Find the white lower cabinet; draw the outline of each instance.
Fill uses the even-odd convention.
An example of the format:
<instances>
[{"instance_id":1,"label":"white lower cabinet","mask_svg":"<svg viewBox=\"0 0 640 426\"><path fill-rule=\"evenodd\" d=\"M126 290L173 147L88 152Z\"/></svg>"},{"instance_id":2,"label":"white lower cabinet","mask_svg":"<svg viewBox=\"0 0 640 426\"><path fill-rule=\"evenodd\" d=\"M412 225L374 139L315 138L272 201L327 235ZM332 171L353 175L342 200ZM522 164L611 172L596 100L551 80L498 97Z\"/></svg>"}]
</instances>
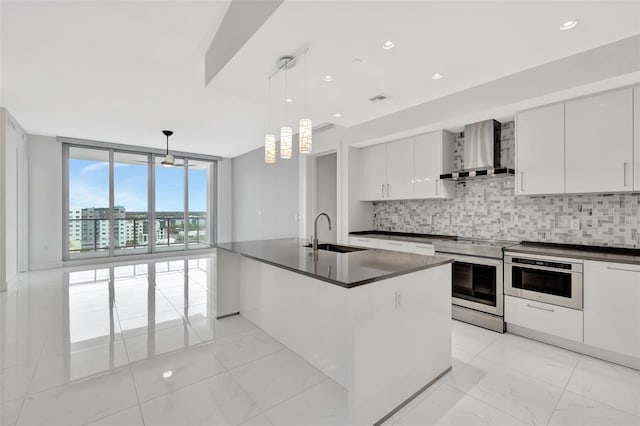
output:
<instances>
[{"instance_id":1,"label":"white lower cabinet","mask_svg":"<svg viewBox=\"0 0 640 426\"><path fill-rule=\"evenodd\" d=\"M640 358L640 265L590 261L584 261L584 343L599 348L633 357Z\"/></svg>"},{"instance_id":2,"label":"white lower cabinet","mask_svg":"<svg viewBox=\"0 0 640 426\"><path fill-rule=\"evenodd\" d=\"M583 311L529 300L505 295L505 322L512 324L579 342L583 342Z\"/></svg>"},{"instance_id":3,"label":"white lower cabinet","mask_svg":"<svg viewBox=\"0 0 640 426\"><path fill-rule=\"evenodd\" d=\"M354 236L349 237L349 244L355 246L371 248L379 248L380 242L381 240L374 238L369 238Z\"/></svg>"}]
</instances>

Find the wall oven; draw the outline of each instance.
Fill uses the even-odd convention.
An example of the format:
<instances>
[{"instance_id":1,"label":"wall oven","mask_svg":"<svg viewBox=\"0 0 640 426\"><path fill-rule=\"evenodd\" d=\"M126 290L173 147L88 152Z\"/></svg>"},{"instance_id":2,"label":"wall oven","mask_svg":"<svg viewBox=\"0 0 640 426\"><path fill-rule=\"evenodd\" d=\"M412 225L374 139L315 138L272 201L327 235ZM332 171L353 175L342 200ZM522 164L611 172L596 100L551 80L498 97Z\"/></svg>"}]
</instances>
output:
<instances>
[{"instance_id":1,"label":"wall oven","mask_svg":"<svg viewBox=\"0 0 640 426\"><path fill-rule=\"evenodd\" d=\"M552 258L532 257L506 254L505 259L505 294L526 299L577 309L583 309L583 264L575 261L550 259Z\"/></svg>"},{"instance_id":2,"label":"wall oven","mask_svg":"<svg viewBox=\"0 0 640 426\"><path fill-rule=\"evenodd\" d=\"M503 317L503 273L502 260L487 258L458 255L447 255L453 258L452 271L452 304Z\"/></svg>"}]
</instances>

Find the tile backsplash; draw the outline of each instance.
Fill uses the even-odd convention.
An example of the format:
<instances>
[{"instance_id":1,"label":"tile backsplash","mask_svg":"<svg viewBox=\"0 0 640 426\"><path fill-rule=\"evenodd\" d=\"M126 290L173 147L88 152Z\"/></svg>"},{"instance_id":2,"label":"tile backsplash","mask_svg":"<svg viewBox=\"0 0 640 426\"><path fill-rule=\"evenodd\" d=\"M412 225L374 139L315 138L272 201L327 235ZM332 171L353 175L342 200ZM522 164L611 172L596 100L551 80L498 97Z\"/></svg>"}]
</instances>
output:
<instances>
[{"instance_id":1,"label":"tile backsplash","mask_svg":"<svg viewBox=\"0 0 640 426\"><path fill-rule=\"evenodd\" d=\"M374 202L374 213L373 224L375 230L455 235L466 237L547 242L640 248L640 193L536 196L515 196L514 176L478 178L458 182L456 186L456 197L450 200L419 200ZM513 122L503 123L501 160L503 166L513 167ZM458 135L456 150L456 167L461 167L462 136ZM571 220L578 220L580 227L576 230L571 229Z\"/></svg>"}]
</instances>

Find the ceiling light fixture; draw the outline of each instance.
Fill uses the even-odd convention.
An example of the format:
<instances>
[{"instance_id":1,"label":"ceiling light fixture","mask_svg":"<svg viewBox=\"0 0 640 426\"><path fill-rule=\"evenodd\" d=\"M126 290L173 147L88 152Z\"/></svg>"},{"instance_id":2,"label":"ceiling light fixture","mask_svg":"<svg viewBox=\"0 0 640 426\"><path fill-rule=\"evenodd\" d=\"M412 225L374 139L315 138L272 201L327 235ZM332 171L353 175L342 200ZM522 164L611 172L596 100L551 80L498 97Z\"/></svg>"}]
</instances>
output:
<instances>
[{"instance_id":1,"label":"ceiling light fixture","mask_svg":"<svg viewBox=\"0 0 640 426\"><path fill-rule=\"evenodd\" d=\"M163 379L167 379L171 377L172 377L173 372L170 370L163 372L162 377Z\"/></svg>"},{"instance_id":2,"label":"ceiling light fixture","mask_svg":"<svg viewBox=\"0 0 640 426\"><path fill-rule=\"evenodd\" d=\"M287 125L287 105L289 99L287 95L288 87L288 62L284 65L285 75L285 82L284 86L285 90L285 98L287 101L285 104L285 117L284 119L285 125L281 127L280 132L280 157L283 159L288 159L292 158L292 128Z\"/></svg>"},{"instance_id":3,"label":"ceiling light fixture","mask_svg":"<svg viewBox=\"0 0 640 426\"><path fill-rule=\"evenodd\" d=\"M385 49L388 50L393 48L395 47L395 43L391 40L387 40L389 41L384 42L382 46L384 50Z\"/></svg>"},{"instance_id":4,"label":"ceiling light fixture","mask_svg":"<svg viewBox=\"0 0 640 426\"><path fill-rule=\"evenodd\" d=\"M559 29L563 31L572 29L578 25L578 20L574 19L564 22L559 28Z\"/></svg>"},{"instance_id":5,"label":"ceiling light fixture","mask_svg":"<svg viewBox=\"0 0 640 426\"><path fill-rule=\"evenodd\" d=\"M431 76L433 77L430 77L434 80L438 80L444 77L443 76L442 74L441 74L437 73Z\"/></svg>"},{"instance_id":6,"label":"ceiling light fixture","mask_svg":"<svg viewBox=\"0 0 640 426\"><path fill-rule=\"evenodd\" d=\"M170 167L175 165L175 159L173 155L169 154L169 138L172 134L173 136L173 131L167 130L163 130L162 132L166 137L166 153L164 158L161 162L161 165L165 167Z\"/></svg>"},{"instance_id":7,"label":"ceiling light fixture","mask_svg":"<svg viewBox=\"0 0 640 426\"><path fill-rule=\"evenodd\" d=\"M341 117L342 116L341 113L334 113L333 116L337 118Z\"/></svg>"},{"instance_id":8,"label":"ceiling light fixture","mask_svg":"<svg viewBox=\"0 0 640 426\"><path fill-rule=\"evenodd\" d=\"M301 118L299 121L299 130L298 134L299 146L299 152L303 154L311 153L312 149L312 122L310 118ZM308 50L305 50L304 57L305 61L304 76L305 102L305 113L304 117L309 117L308 112L308 74L307 70L308 66ZM324 76L328 78L332 76Z\"/></svg>"},{"instance_id":9,"label":"ceiling light fixture","mask_svg":"<svg viewBox=\"0 0 640 426\"><path fill-rule=\"evenodd\" d=\"M288 70L293 68L296 64L296 58L304 53L305 57L304 81L305 99L305 113L304 118L299 118L298 136L299 148L299 152L303 154L312 152L312 122L308 115L308 106L309 102L308 91L308 80L307 61L308 47L305 50L293 56L287 56L279 58L276 69L269 76L269 108L268 131L265 135L265 163L272 164L276 162L278 148L277 144L276 137L271 131L272 127L271 118L271 80L279 71L284 71L284 88L285 112L284 123L280 128L280 137L279 150L281 159L291 159L293 155L293 129L287 124L288 120L288 111L287 104L293 102L293 99L288 96ZM330 75L326 76L333 79Z\"/></svg>"},{"instance_id":10,"label":"ceiling light fixture","mask_svg":"<svg viewBox=\"0 0 640 426\"><path fill-rule=\"evenodd\" d=\"M331 82L335 79L330 75L325 75L323 78L324 81L327 82Z\"/></svg>"},{"instance_id":11,"label":"ceiling light fixture","mask_svg":"<svg viewBox=\"0 0 640 426\"><path fill-rule=\"evenodd\" d=\"M272 124L271 101L272 97L271 92L271 76L269 79L269 95L268 122L267 124L268 132L265 136L265 163L272 164L276 162L277 154L276 152L277 150L275 134L272 133Z\"/></svg>"}]
</instances>

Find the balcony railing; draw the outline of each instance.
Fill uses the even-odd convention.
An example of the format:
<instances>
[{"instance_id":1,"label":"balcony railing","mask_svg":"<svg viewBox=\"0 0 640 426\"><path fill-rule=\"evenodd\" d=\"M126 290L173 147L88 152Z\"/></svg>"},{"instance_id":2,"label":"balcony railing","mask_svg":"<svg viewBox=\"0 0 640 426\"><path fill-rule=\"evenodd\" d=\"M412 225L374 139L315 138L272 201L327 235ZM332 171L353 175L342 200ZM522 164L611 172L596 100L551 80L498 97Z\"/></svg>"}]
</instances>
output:
<instances>
[{"instance_id":1,"label":"balcony railing","mask_svg":"<svg viewBox=\"0 0 640 426\"><path fill-rule=\"evenodd\" d=\"M110 249L109 219L95 218L69 218L69 253L76 253L97 252ZM149 218L114 218L114 249L119 251L149 248ZM156 248L184 246L185 239L184 216L166 216L162 215L162 217L156 218L154 230ZM209 244L208 221L207 216L197 215L188 215L187 237L188 243L201 247Z\"/></svg>"}]
</instances>

